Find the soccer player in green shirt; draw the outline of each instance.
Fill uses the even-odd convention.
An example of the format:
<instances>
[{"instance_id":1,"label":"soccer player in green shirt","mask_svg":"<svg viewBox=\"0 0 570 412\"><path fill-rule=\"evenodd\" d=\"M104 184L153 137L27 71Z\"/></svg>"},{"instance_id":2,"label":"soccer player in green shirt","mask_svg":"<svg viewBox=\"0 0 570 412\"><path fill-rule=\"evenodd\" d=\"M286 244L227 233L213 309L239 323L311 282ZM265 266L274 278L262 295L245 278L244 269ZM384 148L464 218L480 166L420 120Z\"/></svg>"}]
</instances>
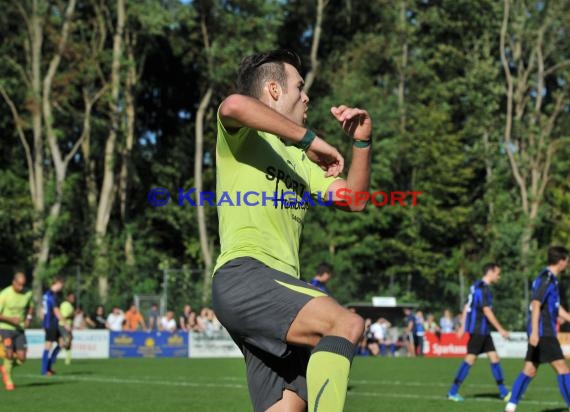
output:
<instances>
[{"instance_id":1,"label":"soccer player in green shirt","mask_svg":"<svg viewBox=\"0 0 570 412\"><path fill-rule=\"evenodd\" d=\"M19 365L23 364L26 359L27 342L24 330L29 324L32 317L33 310L32 291L25 288L26 282L26 277L24 273L18 272L13 277L12 285L4 289L0 293L0 335L3 341L5 356L3 364L0 369L6 390L14 390L14 385L11 374L12 368L14 364Z\"/></svg>"},{"instance_id":2,"label":"soccer player in green shirt","mask_svg":"<svg viewBox=\"0 0 570 412\"><path fill-rule=\"evenodd\" d=\"M343 410L350 368L356 345L364 331L364 319L342 306L324 292L300 279L299 251L301 231L308 206L328 201L348 211L362 211L368 202L355 194L369 191L372 123L368 112L343 105L331 108L331 121L336 121L352 143L352 162L346 180L339 177L345 161L337 149L305 126L309 99L303 88L299 57L290 51L278 50L247 57L240 65L237 84L238 94L231 95L222 102L218 112L216 157L217 198L221 252L214 269L212 292L215 313L244 354L251 400L255 411L317 411L338 412ZM350 199L339 205L339 192Z\"/></svg>"},{"instance_id":3,"label":"soccer player in green shirt","mask_svg":"<svg viewBox=\"0 0 570 412\"><path fill-rule=\"evenodd\" d=\"M75 302L75 295L73 292L69 292L66 297L65 301L61 303L59 308L62 319L58 321L61 336L63 341L63 350L65 353L65 364L68 365L71 363L71 349L73 337L72 332L73 321L75 312L74 304Z\"/></svg>"}]
</instances>

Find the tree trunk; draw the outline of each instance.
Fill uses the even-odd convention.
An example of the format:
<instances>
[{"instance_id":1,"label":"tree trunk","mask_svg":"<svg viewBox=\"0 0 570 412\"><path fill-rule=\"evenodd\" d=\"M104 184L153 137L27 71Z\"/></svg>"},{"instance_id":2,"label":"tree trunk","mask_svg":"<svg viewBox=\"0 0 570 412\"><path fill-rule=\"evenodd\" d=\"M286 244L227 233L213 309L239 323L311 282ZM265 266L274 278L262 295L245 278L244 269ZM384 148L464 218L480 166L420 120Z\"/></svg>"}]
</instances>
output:
<instances>
[{"instance_id":1,"label":"tree trunk","mask_svg":"<svg viewBox=\"0 0 570 412\"><path fill-rule=\"evenodd\" d=\"M194 176L196 191L198 193L202 192L203 186L202 171L204 150L203 152L204 132L204 121L205 113L210 103L213 91L211 85L202 97L196 114L195 133L195 153ZM211 272L213 260L212 253L208 240L207 224L206 220L205 211L203 206L196 207L197 213L197 220L199 231L200 244L205 267L204 268L204 278L202 296L202 305L208 304L211 293L210 287L211 285Z\"/></svg>"},{"instance_id":2,"label":"tree trunk","mask_svg":"<svg viewBox=\"0 0 570 412\"><path fill-rule=\"evenodd\" d=\"M328 3L328 0L317 0L316 17L315 25L313 29L313 34L310 54L311 68L305 77L304 83L305 81L304 89L306 94L308 94L311 87L314 82L319 67L318 52L322 31L322 27L324 10Z\"/></svg>"},{"instance_id":3,"label":"tree trunk","mask_svg":"<svg viewBox=\"0 0 570 412\"><path fill-rule=\"evenodd\" d=\"M101 186L95 226L95 246L96 254L94 272L98 280L99 297L103 304L108 300L108 246L106 240L106 233L117 189L115 173L116 144L120 121L120 107L119 103L121 82L120 78L121 62L123 55L123 35L126 13L124 0L117 0L116 4L117 10L117 21L113 41L113 56L111 74L110 130L105 145L103 180Z\"/></svg>"},{"instance_id":4,"label":"tree trunk","mask_svg":"<svg viewBox=\"0 0 570 412\"><path fill-rule=\"evenodd\" d=\"M524 215L523 230L520 247L520 269L526 279L534 231L540 208L543 202L544 193L550 174L550 169L556 143L561 140L553 134L555 124L567 103L565 89L550 91L554 97L551 102L546 102L542 92L532 95L531 89L545 90L545 77L564 67L567 61L560 62L548 68L544 66L553 60L552 55L546 60L544 54L556 49L557 43L562 41L556 36L544 37L552 23L553 15L558 12L551 7L560 3L547 3L541 14L538 29L523 29L533 25L519 22L532 18L532 14L527 13L522 7L515 7L511 17L511 0L504 0L504 11L500 34L500 56L506 83L506 108L503 138L512 174L519 191L521 200L521 209ZM518 23L513 24L512 30L521 30L509 35L510 19ZM524 34L522 30L530 30Z\"/></svg>"},{"instance_id":5,"label":"tree trunk","mask_svg":"<svg viewBox=\"0 0 570 412\"><path fill-rule=\"evenodd\" d=\"M43 251L41 238L44 228L45 198L44 191L44 140L42 122L41 97L41 83L42 77L41 70L43 35L43 19L40 13L38 1L34 0L30 27L32 79L32 94L33 104L31 109L34 153L34 164L32 174L34 178L34 185L30 186L32 200L34 207L34 216L33 227L35 239L33 244L36 263L33 273L33 295L36 302L40 302L43 294L42 281L44 267L47 260L47 251ZM41 308L38 304L35 312L37 316L41 316Z\"/></svg>"},{"instance_id":6,"label":"tree trunk","mask_svg":"<svg viewBox=\"0 0 570 412\"><path fill-rule=\"evenodd\" d=\"M129 219L127 207L127 199L129 183L130 159L134 142L135 128L135 103L134 90L137 80L137 76L133 49L135 41L132 34L127 39L126 43L127 49L127 56L129 64L126 77L125 98L126 124L126 140L124 149L122 155L122 160L120 178L120 207L123 226L126 231L125 238L124 250L127 266L134 266L135 262L133 239L131 231L129 227Z\"/></svg>"},{"instance_id":7,"label":"tree trunk","mask_svg":"<svg viewBox=\"0 0 570 412\"><path fill-rule=\"evenodd\" d=\"M401 133L404 133L406 129L406 117L405 98L406 76L406 72L408 60L408 47L406 31L407 21L406 16L407 4L407 0L402 0L400 3L400 26L402 50L401 57L401 61L398 67L398 105L400 120L399 128Z\"/></svg>"},{"instance_id":8,"label":"tree trunk","mask_svg":"<svg viewBox=\"0 0 570 412\"><path fill-rule=\"evenodd\" d=\"M491 157L491 153L489 141L489 132L485 131L482 137L484 150L485 152L484 156L486 173L486 179L487 191L491 186L493 177L493 173ZM494 213L494 206L493 199L489 199L488 206L487 221L487 225L493 221Z\"/></svg>"}]
</instances>

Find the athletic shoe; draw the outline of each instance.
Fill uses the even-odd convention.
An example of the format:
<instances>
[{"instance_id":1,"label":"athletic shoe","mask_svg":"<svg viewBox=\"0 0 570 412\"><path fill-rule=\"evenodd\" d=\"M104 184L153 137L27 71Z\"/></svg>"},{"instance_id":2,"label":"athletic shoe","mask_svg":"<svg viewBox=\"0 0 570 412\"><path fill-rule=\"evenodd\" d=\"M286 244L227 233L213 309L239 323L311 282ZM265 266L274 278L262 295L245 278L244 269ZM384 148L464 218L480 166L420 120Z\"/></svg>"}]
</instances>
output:
<instances>
[{"instance_id":1,"label":"athletic shoe","mask_svg":"<svg viewBox=\"0 0 570 412\"><path fill-rule=\"evenodd\" d=\"M57 373L56 372L52 370L48 370L46 374L48 376L53 376Z\"/></svg>"},{"instance_id":2,"label":"athletic shoe","mask_svg":"<svg viewBox=\"0 0 570 412\"><path fill-rule=\"evenodd\" d=\"M506 395L501 395L502 400L506 402L509 402L511 397L511 393L510 391L505 394Z\"/></svg>"},{"instance_id":3,"label":"athletic shoe","mask_svg":"<svg viewBox=\"0 0 570 412\"><path fill-rule=\"evenodd\" d=\"M516 408L517 405L509 402L506 406L505 411L506 412L515 412Z\"/></svg>"},{"instance_id":4,"label":"athletic shoe","mask_svg":"<svg viewBox=\"0 0 570 412\"><path fill-rule=\"evenodd\" d=\"M461 395L457 394L449 394L448 392L448 399L453 401L456 402L463 402L464 400L464 399Z\"/></svg>"},{"instance_id":5,"label":"athletic shoe","mask_svg":"<svg viewBox=\"0 0 570 412\"><path fill-rule=\"evenodd\" d=\"M5 385L5 389L8 391L12 391L16 388L15 387L13 383L6 383Z\"/></svg>"}]
</instances>

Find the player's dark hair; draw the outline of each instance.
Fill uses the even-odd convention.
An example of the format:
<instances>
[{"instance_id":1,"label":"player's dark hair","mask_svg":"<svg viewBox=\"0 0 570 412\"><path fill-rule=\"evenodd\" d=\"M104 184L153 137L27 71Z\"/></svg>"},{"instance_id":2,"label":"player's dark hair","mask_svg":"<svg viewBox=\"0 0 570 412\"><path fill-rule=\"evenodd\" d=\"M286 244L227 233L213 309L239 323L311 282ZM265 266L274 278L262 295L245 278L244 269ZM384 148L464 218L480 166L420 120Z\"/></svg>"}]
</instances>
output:
<instances>
[{"instance_id":1,"label":"player's dark hair","mask_svg":"<svg viewBox=\"0 0 570 412\"><path fill-rule=\"evenodd\" d=\"M333 270L332 266L327 263L323 262L317 266L316 273L317 275L321 275L325 273L330 273L328 274L332 275Z\"/></svg>"},{"instance_id":2,"label":"player's dark hair","mask_svg":"<svg viewBox=\"0 0 570 412\"><path fill-rule=\"evenodd\" d=\"M243 59L238 70L237 87L238 93L257 98L261 97L264 83L272 80L278 82L281 87L287 89L287 76L284 63L288 63L301 72L301 62L299 57L295 52L284 49L280 49L267 52L259 53L249 56Z\"/></svg>"},{"instance_id":3,"label":"player's dark hair","mask_svg":"<svg viewBox=\"0 0 570 412\"><path fill-rule=\"evenodd\" d=\"M565 247L559 246L553 246L548 249L548 265L554 265L558 263L562 260L563 260L567 259L569 255L568 251Z\"/></svg>"},{"instance_id":4,"label":"player's dark hair","mask_svg":"<svg viewBox=\"0 0 570 412\"><path fill-rule=\"evenodd\" d=\"M64 277L60 275L56 275L52 280L52 284L59 283L65 283L65 279Z\"/></svg>"},{"instance_id":5,"label":"player's dark hair","mask_svg":"<svg viewBox=\"0 0 570 412\"><path fill-rule=\"evenodd\" d=\"M483 275L485 275L490 271L495 270L495 269L500 267L497 263L493 262L492 262L485 264L483 267Z\"/></svg>"}]
</instances>

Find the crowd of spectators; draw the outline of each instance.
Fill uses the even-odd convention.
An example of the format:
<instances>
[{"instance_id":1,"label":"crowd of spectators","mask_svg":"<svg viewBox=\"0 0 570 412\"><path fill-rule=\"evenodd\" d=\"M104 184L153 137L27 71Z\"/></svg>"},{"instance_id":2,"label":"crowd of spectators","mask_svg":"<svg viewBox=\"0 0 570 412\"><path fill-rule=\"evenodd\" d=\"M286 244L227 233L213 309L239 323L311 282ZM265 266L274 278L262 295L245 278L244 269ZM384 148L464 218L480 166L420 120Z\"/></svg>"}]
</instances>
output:
<instances>
[{"instance_id":1,"label":"crowd of spectators","mask_svg":"<svg viewBox=\"0 0 570 412\"><path fill-rule=\"evenodd\" d=\"M205 307L200 309L199 313L195 312L189 304L185 305L177 318L173 310L168 310L161 314L157 304L153 304L145 317L134 303L128 309L124 310L117 306L113 307L110 313L106 313L104 305L98 305L92 314L86 315L80 306L76 308L73 323L73 329L106 329L112 331L174 332L179 331L189 332L208 333L222 329L222 326L216 317L212 309Z\"/></svg>"},{"instance_id":2,"label":"crowd of spectators","mask_svg":"<svg viewBox=\"0 0 570 412\"><path fill-rule=\"evenodd\" d=\"M365 331L357 347L357 354L366 356L370 355L375 356L396 356L403 354L410 356L422 356L423 341L426 332L434 333L437 335L444 333L454 333L459 329L461 321L461 315L454 316L450 310L445 309L438 322L434 313L428 313L425 317L423 311L418 310L414 313L411 309L404 309L404 315L403 322L400 327L392 325L389 321L382 317L378 318L375 322L369 318L365 320Z\"/></svg>"}]
</instances>

